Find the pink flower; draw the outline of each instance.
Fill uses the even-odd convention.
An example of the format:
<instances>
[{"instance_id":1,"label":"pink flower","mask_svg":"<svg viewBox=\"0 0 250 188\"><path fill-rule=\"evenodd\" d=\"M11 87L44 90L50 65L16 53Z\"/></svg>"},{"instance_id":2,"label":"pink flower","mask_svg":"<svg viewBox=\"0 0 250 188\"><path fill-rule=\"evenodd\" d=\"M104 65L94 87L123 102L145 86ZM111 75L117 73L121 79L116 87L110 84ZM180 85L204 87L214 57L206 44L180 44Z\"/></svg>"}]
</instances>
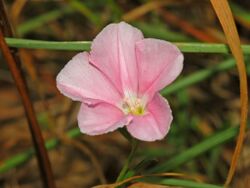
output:
<instances>
[{"instance_id":1,"label":"pink flower","mask_svg":"<svg viewBox=\"0 0 250 188\"><path fill-rule=\"evenodd\" d=\"M167 101L158 92L172 82L180 73L183 67L183 56L177 47L170 43L162 40L154 39L144 39L143 35L141 31L124 22L117 24L111 24L107 26L97 35L92 44L90 53L84 52L78 54L69 61L57 76L57 87L64 95L74 100L82 102L78 116L78 121L81 132L90 135L98 135L113 131L118 128L126 126L129 133L134 137L140 140L149 141L159 140L164 138L168 132L173 118L171 110Z\"/></svg>"}]
</instances>

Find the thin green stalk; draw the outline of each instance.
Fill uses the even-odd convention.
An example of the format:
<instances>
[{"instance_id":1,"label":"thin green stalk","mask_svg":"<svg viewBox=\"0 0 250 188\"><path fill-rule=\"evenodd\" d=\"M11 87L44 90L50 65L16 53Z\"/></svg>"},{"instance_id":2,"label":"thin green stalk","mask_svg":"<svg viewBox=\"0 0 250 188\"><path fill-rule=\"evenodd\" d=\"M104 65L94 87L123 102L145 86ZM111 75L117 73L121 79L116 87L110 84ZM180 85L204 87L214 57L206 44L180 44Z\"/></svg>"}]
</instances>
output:
<instances>
[{"instance_id":1,"label":"thin green stalk","mask_svg":"<svg viewBox=\"0 0 250 188\"><path fill-rule=\"evenodd\" d=\"M36 40L26 39L10 38L6 38L7 44L11 47L23 48L34 49L39 49L60 50L66 50L75 51L90 50L91 42L87 41L48 41ZM182 52L191 53L218 53L227 54L231 52L229 50L227 46L228 45L215 43L214 44L202 43L197 43L173 43L178 46ZM250 54L250 45L242 45L243 52L246 54Z\"/></svg>"},{"instance_id":2,"label":"thin green stalk","mask_svg":"<svg viewBox=\"0 0 250 188\"><path fill-rule=\"evenodd\" d=\"M134 139L133 139L131 143L132 145L131 151L123 167L118 176L116 180L116 182L122 181L124 178L129 168L129 166L133 158L136 151L138 145L138 141Z\"/></svg>"},{"instance_id":3,"label":"thin green stalk","mask_svg":"<svg viewBox=\"0 0 250 188\"><path fill-rule=\"evenodd\" d=\"M75 51L90 50L91 42L87 41L78 41L70 42L62 41L64 42L52 41L46 41L38 40L24 39L10 38L6 38L6 40L7 44L11 47L23 48L34 49L39 49L58 50L68 50Z\"/></svg>"}]
</instances>

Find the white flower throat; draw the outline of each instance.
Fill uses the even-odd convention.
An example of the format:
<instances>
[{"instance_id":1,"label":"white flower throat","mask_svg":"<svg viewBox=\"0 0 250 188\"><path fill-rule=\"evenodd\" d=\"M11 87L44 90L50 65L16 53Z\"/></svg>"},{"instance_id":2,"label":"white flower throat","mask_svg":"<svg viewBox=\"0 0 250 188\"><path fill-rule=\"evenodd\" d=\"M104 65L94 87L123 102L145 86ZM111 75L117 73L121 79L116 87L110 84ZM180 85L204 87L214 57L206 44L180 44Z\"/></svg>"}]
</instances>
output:
<instances>
[{"instance_id":1,"label":"white flower throat","mask_svg":"<svg viewBox=\"0 0 250 188\"><path fill-rule=\"evenodd\" d=\"M145 111L145 104L142 99L138 98L136 97L138 96L132 95L126 95L128 96L124 98L121 106L122 107L122 111L126 114L130 114L140 116L140 115L144 115Z\"/></svg>"}]
</instances>

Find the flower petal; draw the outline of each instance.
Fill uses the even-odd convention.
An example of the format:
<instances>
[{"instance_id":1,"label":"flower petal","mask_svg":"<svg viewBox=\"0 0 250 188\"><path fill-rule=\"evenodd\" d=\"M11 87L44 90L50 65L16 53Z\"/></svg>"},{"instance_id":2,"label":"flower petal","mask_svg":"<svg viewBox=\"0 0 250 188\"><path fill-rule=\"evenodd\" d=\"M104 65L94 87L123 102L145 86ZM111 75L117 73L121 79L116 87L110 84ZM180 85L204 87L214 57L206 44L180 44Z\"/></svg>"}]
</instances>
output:
<instances>
[{"instance_id":1,"label":"flower petal","mask_svg":"<svg viewBox=\"0 0 250 188\"><path fill-rule=\"evenodd\" d=\"M89 63L88 58L88 53L84 52L78 54L70 60L60 72L57 76L56 80L58 89L65 95L75 100L88 103L92 103L97 100L98 101L103 101L108 102L112 104L118 104L121 99L119 93L115 88L101 72Z\"/></svg>"},{"instance_id":2,"label":"flower petal","mask_svg":"<svg viewBox=\"0 0 250 188\"><path fill-rule=\"evenodd\" d=\"M140 30L139 30L124 22L120 22L119 24L111 24L105 27L97 36L94 40L92 44L90 55L90 60L92 64L93 64L105 74L121 93L129 91L137 92L138 85L137 72L137 65L135 51L135 43L140 40L143 39L143 35Z\"/></svg>"},{"instance_id":3,"label":"flower petal","mask_svg":"<svg viewBox=\"0 0 250 188\"><path fill-rule=\"evenodd\" d=\"M134 137L140 140L147 141L151 141L160 140L164 138L168 132L173 118L171 110L168 103L166 99L159 95L161 94L156 94L147 107L148 113L143 116L135 116L132 121L127 127L128 132Z\"/></svg>"},{"instance_id":4,"label":"flower petal","mask_svg":"<svg viewBox=\"0 0 250 188\"><path fill-rule=\"evenodd\" d=\"M179 49L174 45L168 42L162 40L154 39L145 39L136 43L136 51L138 66L139 91L139 95L142 96L144 95L150 101L153 97L155 93L162 89L167 85L168 85L175 80L182 70L183 66L183 56Z\"/></svg>"},{"instance_id":5,"label":"flower petal","mask_svg":"<svg viewBox=\"0 0 250 188\"><path fill-rule=\"evenodd\" d=\"M123 112L119 109L112 105L107 103L97 103L99 104L93 106L89 106L83 103L82 103L78 116L78 122L81 132L90 135L98 135L113 131L118 128L122 127L129 124L133 117L129 116L124 116Z\"/></svg>"}]
</instances>

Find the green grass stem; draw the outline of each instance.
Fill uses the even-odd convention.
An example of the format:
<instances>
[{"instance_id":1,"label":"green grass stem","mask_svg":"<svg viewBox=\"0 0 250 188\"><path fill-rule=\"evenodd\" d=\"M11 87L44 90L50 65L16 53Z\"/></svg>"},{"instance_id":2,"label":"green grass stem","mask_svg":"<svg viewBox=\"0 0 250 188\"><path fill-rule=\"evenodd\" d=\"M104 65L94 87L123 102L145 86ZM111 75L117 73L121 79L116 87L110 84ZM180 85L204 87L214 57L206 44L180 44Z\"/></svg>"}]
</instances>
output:
<instances>
[{"instance_id":1,"label":"green grass stem","mask_svg":"<svg viewBox=\"0 0 250 188\"><path fill-rule=\"evenodd\" d=\"M10 38L6 38L6 40L7 44L11 47L23 48L34 49L38 49L59 50L80 51L86 50L90 50L91 42L87 41L48 41L36 40L26 39ZM211 53L226 54L230 53L230 51L226 44L199 43L197 42L195 43L173 43L175 44L179 47L182 52L189 53ZM242 45L242 47L244 54L250 54L250 45Z\"/></svg>"}]
</instances>

